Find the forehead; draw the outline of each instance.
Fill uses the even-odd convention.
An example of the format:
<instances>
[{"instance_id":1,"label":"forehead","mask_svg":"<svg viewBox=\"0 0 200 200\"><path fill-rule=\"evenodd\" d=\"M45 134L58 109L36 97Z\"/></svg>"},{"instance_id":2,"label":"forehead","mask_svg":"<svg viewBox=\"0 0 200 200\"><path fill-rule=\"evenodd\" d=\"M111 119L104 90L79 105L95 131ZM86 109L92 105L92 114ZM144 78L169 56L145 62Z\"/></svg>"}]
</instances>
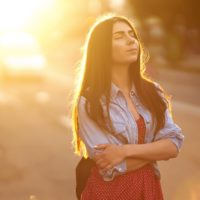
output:
<instances>
[{"instance_id":1,"label":"forehead","mask_svg":"<svg viewBox=\"0 0 200 200\"><path fill-rule=\"evenodd\" d=\"M124 32L129 31L133 29L125 22L121 21L118 21L113 24L113 28L112 32L114 33L120 31L126 31Z\"/></svg>"}]
</instances>

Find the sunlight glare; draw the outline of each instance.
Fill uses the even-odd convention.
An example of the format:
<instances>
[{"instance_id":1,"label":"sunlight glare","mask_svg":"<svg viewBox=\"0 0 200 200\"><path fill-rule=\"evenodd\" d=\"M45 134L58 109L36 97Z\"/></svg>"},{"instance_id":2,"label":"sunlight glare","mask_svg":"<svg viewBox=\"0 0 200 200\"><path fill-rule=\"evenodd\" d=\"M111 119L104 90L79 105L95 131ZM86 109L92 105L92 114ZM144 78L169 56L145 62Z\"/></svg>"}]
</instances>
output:
<instances>
[{"instance_id":1,"label":"sunlight glare","mask_svg":"<svg viewBox=\"0 0 200 200\"><path fill-rule=\"evenodd\" d=\"M42 10L50 8L53 4L53 0L6 0L0 0L0 30L16 29L20 29L27 25L27 23L30 23L32 19L33 18Z\"/></svg>"},{"instance_id":2,"label":"sunlight glare","mask_svg":"<svg viewBox=\"0 0 200 200\"><path fill-rule=\"evenodd\" d=\"M0 39L0 52L1 62L5 65L8 70L16 71L17 70L42 70L44 67L46 63L46 59L45 59L44 55L42 55L41 49L39 43L36 38L32 35L28 33L24 32L10 32L10 33L3 35Z\"/></svg>"},{"instance_id":3,"label":"sunlight glare","mask_svg":"<svg viewBox=\"0 0 200 200\"><path fill-rule=\"evenodd\" d=\"M125 1L123 0L110 0L110 4L112 8L116 7L120 7L124 5Z\"/></svg>"}]
</instances>

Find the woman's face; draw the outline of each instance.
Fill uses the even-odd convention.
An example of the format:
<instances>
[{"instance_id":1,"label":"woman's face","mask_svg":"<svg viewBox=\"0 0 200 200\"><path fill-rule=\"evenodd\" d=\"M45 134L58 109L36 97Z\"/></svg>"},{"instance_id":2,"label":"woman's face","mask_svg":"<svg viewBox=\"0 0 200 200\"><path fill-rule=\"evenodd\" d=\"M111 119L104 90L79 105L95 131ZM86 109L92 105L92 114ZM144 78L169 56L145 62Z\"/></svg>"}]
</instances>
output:
<instances>
[{"instance_id":1,"label":"woman's face","mask_svg":"<svg viewBox=\"0 0 200 200\"><path fill-rule=\"evenodd\" d=\"M138 57L139 53L139 43L134 34L134 32L130 26L127 23L119 21L120 22L116 22L113 24L112 37L112 60L114 64L130 64L136 61Z\"/></svg>"}]
</instances>

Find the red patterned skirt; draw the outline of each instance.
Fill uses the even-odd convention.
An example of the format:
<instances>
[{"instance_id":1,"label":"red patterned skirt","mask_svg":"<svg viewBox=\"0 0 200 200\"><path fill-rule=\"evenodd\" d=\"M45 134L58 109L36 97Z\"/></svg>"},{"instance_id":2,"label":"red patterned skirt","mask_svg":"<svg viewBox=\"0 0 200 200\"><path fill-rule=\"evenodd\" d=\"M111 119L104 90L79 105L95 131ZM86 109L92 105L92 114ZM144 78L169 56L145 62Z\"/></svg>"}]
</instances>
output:
<instances>
[{"instance_id":1,"label":"red patterned skirt","mask_svg":"<svg viewBox=\"0 0 200 200\"><path fill-rule=\"evenodd\" d=\"M95 166L92 170L86 186L81 196L81 200L163 200L163 196L159 178L155 175L153 167L151 165L147 165L143 167L132 172L127 173L116 177L111 181L104 181L99 173L97 168Z\"/></svg>"},{"instance_id":2,"label":"red patterned skirt","mask_svg":"<svg viewBox=\"0 0 200 200\"><path fill-rule=\"evenodd\" d=\"M163 200L163 195L159 177L157 177L151 164L148 164L138 169L116 177L111 181L104 181L102 177L99 173L97 167L93 167L93 168L87 182L87 184L81 196L81 200ZM146 130L144 120L141 115L140 118L135 122L137 122L139 134L138 135L138 143L143 143Z\"/></svg>"}]
</instances>

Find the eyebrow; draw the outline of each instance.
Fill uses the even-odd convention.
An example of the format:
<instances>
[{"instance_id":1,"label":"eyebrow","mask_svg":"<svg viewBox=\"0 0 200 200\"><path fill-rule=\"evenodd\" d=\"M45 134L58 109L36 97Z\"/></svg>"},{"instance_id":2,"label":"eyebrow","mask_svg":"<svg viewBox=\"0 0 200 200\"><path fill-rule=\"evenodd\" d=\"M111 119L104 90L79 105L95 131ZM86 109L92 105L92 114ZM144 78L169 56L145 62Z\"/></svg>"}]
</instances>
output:
<instances>
[{"instance_id":1,"label":"eyebrow","mask_svg":"<svg viewBox=\"0 0 200 200\"><path fill-rule=\"evenodd\" d=\"M116 34L122 34L126 32L124 31L117 31L113 33L113 35ZM135 32L132 30L127 31L130 33L131 32Z\"/></svg>"}]
</instances>

